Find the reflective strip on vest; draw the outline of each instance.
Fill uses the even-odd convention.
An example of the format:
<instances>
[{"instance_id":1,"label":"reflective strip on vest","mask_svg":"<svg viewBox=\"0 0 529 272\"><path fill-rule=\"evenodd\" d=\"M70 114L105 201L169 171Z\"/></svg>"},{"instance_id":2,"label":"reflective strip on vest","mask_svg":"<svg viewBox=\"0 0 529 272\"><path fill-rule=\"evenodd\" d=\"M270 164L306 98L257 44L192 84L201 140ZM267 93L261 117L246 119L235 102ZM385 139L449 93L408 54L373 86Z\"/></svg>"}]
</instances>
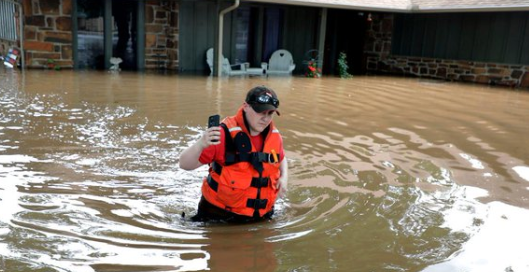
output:
<instances>
[{"instance_id":1,"label":"reflective strip on vest","mask_svg":"<svg viewBox=\"0 0 529 272\"><path fill-rule=\"evenodd\" d=\"M237 131L242 131L241 127L234 127L229 129L230 132Z\"/></svg>"},{"instance_id":2,"label":"reflective strip on vest","mask_svg":"<svg viewBox=\"0 0 529 272\"><path fill-rule=\"evenodd\" d=\"M278 129L274 129L273 128L272 133L279 133L279 130Z\"/></svg>"}]
</instances>

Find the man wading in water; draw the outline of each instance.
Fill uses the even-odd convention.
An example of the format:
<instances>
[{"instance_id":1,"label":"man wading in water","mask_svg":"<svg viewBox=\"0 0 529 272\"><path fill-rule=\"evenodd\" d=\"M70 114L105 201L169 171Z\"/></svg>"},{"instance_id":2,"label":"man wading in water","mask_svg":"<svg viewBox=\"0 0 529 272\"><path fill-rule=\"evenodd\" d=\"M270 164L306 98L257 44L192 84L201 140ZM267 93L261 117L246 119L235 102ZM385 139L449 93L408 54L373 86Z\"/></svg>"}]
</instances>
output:
<instances>
[{"instance_id":1,"label":"man wading in water","mask_svg":"<svg viewBox=\"0 0 529 272\"><path fill-rule=\"evenodd\" d=\"M207 129L198 141L189 147L181 154L179 163L181 168L187 170L193 170L205 164L209 164L209 174L204 180L202 186L202 194L197 213L192 219L198 221L217 220L231 222L249 222L271 218L274 211L274 204L278 195L282 196L286 193L288 177L288 167L284 152L282 138L272 121L274 113L278 113L279 101L276 94L272 89L259 85L248 92L245 101L239 109L235 116L225 118L220 126L214 126Z\"/></svg>"}]
</instances>

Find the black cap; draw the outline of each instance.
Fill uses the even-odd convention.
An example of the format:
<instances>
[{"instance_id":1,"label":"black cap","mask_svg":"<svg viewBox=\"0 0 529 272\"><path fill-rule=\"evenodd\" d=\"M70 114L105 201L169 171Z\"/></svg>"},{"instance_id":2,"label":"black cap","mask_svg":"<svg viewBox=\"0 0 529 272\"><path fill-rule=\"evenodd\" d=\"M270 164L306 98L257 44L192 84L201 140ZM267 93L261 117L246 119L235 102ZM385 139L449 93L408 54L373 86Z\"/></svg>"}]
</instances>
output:
<instances>
[{"instance_id":1,"label":"black cap","mask_svg":"<svg viewBox=\"0 0 529 272\"><path fill-rule=\"evenodd\" d=\"M279 106L279 101L275 92L271 89L267 87L263 86L257 86L248 91L245 101L250 105L251 105L254 110L259 113L269 110L273 110L277 112L278 115L280 115L279 111L277 110Z\"/></svg>"}]
</instances>

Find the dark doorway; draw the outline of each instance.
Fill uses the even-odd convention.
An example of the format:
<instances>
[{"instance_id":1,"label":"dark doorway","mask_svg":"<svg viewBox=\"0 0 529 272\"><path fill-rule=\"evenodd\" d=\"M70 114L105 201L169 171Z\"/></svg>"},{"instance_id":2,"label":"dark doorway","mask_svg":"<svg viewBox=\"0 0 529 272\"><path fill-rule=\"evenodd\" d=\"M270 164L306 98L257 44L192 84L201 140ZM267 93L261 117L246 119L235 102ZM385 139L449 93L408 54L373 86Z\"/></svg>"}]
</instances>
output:
<instances>
[{"instance_id":1,"label":"dark doorway","mask_svg":"<svg viewBox=\"0 0 529 272\"><path fill-rule=\"evenodd\" d=\"M279 8L275 7L270 7L265 10L264 27L263 52L262 59L268 60L274 51L280 49L281 39L282 32L281 31L283 24L283 10Z\"/></svg>"},{"instance_id":2,"label":"dark doorway","mask_svg":"<svg viewBox=\"0 0 529 272\"><path fill-rule=\"evenodd\" d=\"M113 52L112 57L117 57L121 58L123 62L120 64L120 68L126 70L135 70L137 61L136 62L137 52L136 53L137 45L137 17L138 19L137 5L135 1L125 0L113 0L112 3L113 28L112 35L112 42Z\"/></svg>"},{"instance_id":3,"label":"dark doorway","mask_svg":"<svg viewBox=\"0 0 529 272\"><path fill-rule=\"evenodd\" d=\"M246 7L240 7L236 13L236 24L235 58L235 62L238 63L250 62L252 53L249 49L251 48L251 39L250 35L251 33L250 29L251 17L251 12L250 8Z\"/></svg>"},{"instance_id":4,"label":"dark doorway","mask_svg":"<svg viewBox=\"0 0 529 272\"><path fill-rule=\"evenodd\" d=\"M350 74L365 74L364 55L364 51L365 35L367 23L367 17L366 13L355 11L329 9L327 18L328 18L327 24L325 46L325 56L323 74L338 75L338 71L337 62L340 52L344 52L347 56L347 60Z\"/></svg>"},{"instance_id":5,"label":"dark doorway","mask_svg":"<svg viewBox=\"0 0 529 272\"><path fill-rule=\"evenodd\" d=\"M235 47L236 49L235 61L239 63L248 62L253 66L259 66L263 61L267 63L272 53L281 48L282 38L282 27L284 23L284 10L277 7L239 7L236 14L237 18Z\"/></svg>"}]
</instances>

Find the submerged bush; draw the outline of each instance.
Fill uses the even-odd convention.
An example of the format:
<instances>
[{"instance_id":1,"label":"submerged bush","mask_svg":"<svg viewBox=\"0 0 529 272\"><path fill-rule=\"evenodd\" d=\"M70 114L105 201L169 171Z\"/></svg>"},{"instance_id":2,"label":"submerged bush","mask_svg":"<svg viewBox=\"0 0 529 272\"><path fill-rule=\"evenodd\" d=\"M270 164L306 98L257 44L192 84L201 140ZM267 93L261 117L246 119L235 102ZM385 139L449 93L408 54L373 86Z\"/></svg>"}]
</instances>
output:
<instances>
[{"instance_id":1,"label":"submerged bush","mask_svg":"<svg viewBox=\"0 0 529 272\"><path fill-rule=\"evenodd\" d=\"M347 57L345 53L344 52L340 52L338 60L338 66L339 74L341 78L350 78L353 76L347 72L349 67L347 63Z\"/></svg>"}]
</instances>

